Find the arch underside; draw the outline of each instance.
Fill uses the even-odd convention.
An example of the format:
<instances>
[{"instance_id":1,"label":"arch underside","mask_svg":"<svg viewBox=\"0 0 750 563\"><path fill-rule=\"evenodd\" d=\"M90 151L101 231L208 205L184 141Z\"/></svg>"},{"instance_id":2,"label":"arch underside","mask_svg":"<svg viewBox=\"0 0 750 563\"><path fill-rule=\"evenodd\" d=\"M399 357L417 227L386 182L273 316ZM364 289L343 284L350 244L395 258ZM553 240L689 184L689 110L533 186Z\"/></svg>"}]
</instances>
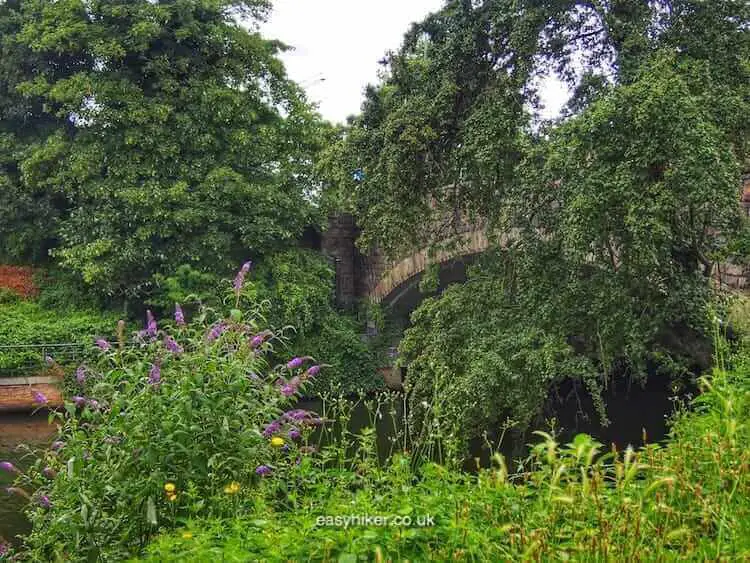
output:
<instances>
[{"instance_id":1,"label":"arch underside","mask_svg":"<svg viewBox=\"0 0 750 563\"><path fill-rule=\"evenodd\" d=\"M370 299L377 303L385 302L392 304L400 300L400 295L419 282L419 276L432 264L447 264L465 257L470 257L485 251L489 246L489 240L484 230L476 230L462 234L454 240L448 249L432 253L429 248L425 248L406 258L392 265L369 294Z\"/></svg>"}]
</instances>

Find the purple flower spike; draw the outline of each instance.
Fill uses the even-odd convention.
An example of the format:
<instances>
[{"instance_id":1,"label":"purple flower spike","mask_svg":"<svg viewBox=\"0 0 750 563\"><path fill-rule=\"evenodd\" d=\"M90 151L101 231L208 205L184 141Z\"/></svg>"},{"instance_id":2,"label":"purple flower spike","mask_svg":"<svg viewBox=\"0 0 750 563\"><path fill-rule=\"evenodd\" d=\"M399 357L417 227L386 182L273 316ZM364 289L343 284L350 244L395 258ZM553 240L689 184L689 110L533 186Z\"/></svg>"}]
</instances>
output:
<instances>
[{"instance_id":1,"label":"purple flower spike","mask_svg":"<svg viewBox=\"0 0 750 563\"><path fill-rule=\"evenodd\" d=\"M280 431L281 427L281 423L278 421L274 421L267 425L263 432L263 437L269 438Z\"/></svg>"},{"instance_id":2,"label":"purple flower spike","mask_svg":"<svg viewBox=\"0 0 750 563\"><path fill-rule=\"evenodd\" d=\"M0 461L0 470L2 470L9 473L20 474L21 472L10 462L6 461L2 461L1 463Z\"/></svg>"},{"instance_id":3,"label":"purple flower spike","mask_svg":"<svg viewBox=\"0 0 750 563\"><path fill-rule=\"evenodd\" d=\"M81 396L75 396L71 399L76 406L77 407L81 408L85 406L87 401L85 397Z\"/></svg>"},{"instance_id":4,"label":"purple flower spike","mask_svg":"<svg viewBox=\"0 0 750 563\"><path fill-rule=\"evenodd\" d=\"M236 294L240 295L239 294L244 284L245 276L249 271L252 264L249 260L247 262L243 264L236 276L233 285Z\"/></svg>"},{"instance_id":5,"label":"purple flower spike","mask_svg":"<svg viewBox=\"0 0 750 563\"><path fill-rule=\"evenodd\" d=\"M148 383L152 385L159 385L161 382L161 375L160 364L157 360L152 366L149 373Z\"/></svg>"},{"instance_id":6,"label":"purple flower spike","mask_svg":"<svg viewBox=\"0 0 750 563\"><path fill-rule=\"evenodd\" d=\"M300 439L301 435L300 431L295 428L292 428L288 433L288 437L292 440L296 441L296 440Z\"/></svg>"},{"instance_id":7,"label":"purple flower spike","mask_svg":"<svg viewBox=\"0 0 750 563\"><path fill-rule=\"evenodd\" d=\"M272 470L269 466L265 465L261 465L256 468L255 473L260 476L266 476L271 474Z\"/></svg>"},{"instance_id":8,"label":"purple flower spike","mask_svg":"<svg viewBox=\"0 0 750 563\"><path fill-rule=\"evenodd\" d=\"M46 405L49 403L48 398L42 393L38 391L33 392L34 403L41 406Z\"/></svg>"},{"instance_id":9,"label":"purple flower spike","mask_svg":"<svg viewBox=\"0 0 750 563\"><path fill-rule=\"evenodd\" d=\"M207 336L207 341L212 342L219 338L227 329L227 325L223 320L212 327Z\"/></svg>"},{"instance_id":10,"label":"purple flower spike","mask_svg":"<svg viewBox=\"0 0 750 563\"><path fill-rule=\"evenodd\" d=\"M146 313L147 319L146 334L152 337L155 337L157 333L157 324L155 319L151 311L147 309Z\"/></svg>"},{"instance_id":11,"label":"purple flower spike","mask_svg":"<svg viewBox=\"0 0 750 563\"><path fill-rule=\"evenodd\" d=\"M264 336L262 335L255 335L251 340L250 344L253 349L257 348L264 343Z\"/></svg>"},{"instance_id":12,"label":"purple flower spike","mask_svg":"<svg viewBox=\"0 0 750 563\"><path fill-rule=\"evenodd\" d=\"M62 449L65 445L66 444L62 441L55 441L50 446L52 451L58 451Z\"/></svg>"},{"instance_id":13,"label":"purple flower spike","mask_svg":"<svg viewBox=\"0 0 750 563\"><path fill-rule=\"evenodd\" d=\"M307 377L313 377L317 376L320 371L321 367L318 365L313 365L315 366L311 366L306 372Z\"/></svg>"},{"instance_id":14,"label":"purple flower spike","mask_svg":"<svg viewBox=\"0 0 750 563\"><path fill-rule=\"evenodd\" d=\"M51 501L47 495L41 495L37 500L38 505L44 509L48 509L52 507L52 505Z\"/></svg>"},{"instance_id":15,"label":"purple flower spike","mask_svg":"<svg viewBox=\"0 0 750 563\"><path fill-rule=\"evenodd\" d=\"M79 366L76 371L76 380L79 385L81 385L85 384L86 378L86 370L84 366Z\"/></svg>"},{"instance_id":16,"label":"purple flower spike","mask_svg":"<svg viewBox=\"0 0 750 563\"><path fill-rule=\"evenodd\" d=\"M293 357L287 364L287 368L290 369L294 369L298 368L304 363L304 359L299 357Z\"/></svg>"},{"instance_id":17,"label":"purple flower spike","mask_svg":"<svg viewBox=\"0 0 750 563\"><path fill-rule=\"evenodd\" d=\"M175 311L174 315L175 323L179 326L185 326L186 324L183 311L180 305L177 302L175 305Z\"/></svg>"},{"instance_id":18,"label":"purple flower spike","mask_svg":"<svg viewBox=\"0 0 750 563\"><path fill-rule=\"evenodd\" d=\"M42 472L43 475L49 479L53 479L56 477L57 473L55 470L50 467L45 467Z\"/></svg>"},{"instance_id":19,"label":"purple flower spike","mask_svg":"<svg viewBox=\"0 0 750 563\"><path fill-rule=\"evenodd\" d=\"M10 551L10 545L4 541L0 541L0 558L1 558L7 555Z\"/></svg>"},{"instance_id":20,"label":"purple flower spike","mask_svg":"<svg viewBox=\"0 0 750 563\"><path fill-rule=\"evenodd\" d=\"M173 337L167 336L164 341L164 344L168 351L176 355L183 353L183 348L175 341Z\"/></svg>"},{"instance_id":21,"label":"purple flower spike","mask_svg":"<svg viewBox=\"0 0 750 563\"><path fill-rule=\"evenodd\" d=\"M109 343L106 340L102 339L96 339L96 344L100 349L104 351L108 351L111 347Z\"/></svg>"},{"instance_id":22,"label":"purple flower spike","mask_svg":"<svg viewBox=\"0 0 750 563\"><path fill-rule=\"evenodd\" d=\"M287 420L301 421L308 417L310 413L302 409L295 409L287 412L282 416Z\"/></svg>"},{"instance_id":23,"label":"purple flower spike","mask_svg":"<svg viewBox=\"0 0 750 563\"><path fill-rule=\"evenodd\" d=\"M297 389L293 386L289 384L287 384L282 386L280 390L281 394L285 397L290 397L294 395L297 391Z\"/></svg>"}]
</instances>

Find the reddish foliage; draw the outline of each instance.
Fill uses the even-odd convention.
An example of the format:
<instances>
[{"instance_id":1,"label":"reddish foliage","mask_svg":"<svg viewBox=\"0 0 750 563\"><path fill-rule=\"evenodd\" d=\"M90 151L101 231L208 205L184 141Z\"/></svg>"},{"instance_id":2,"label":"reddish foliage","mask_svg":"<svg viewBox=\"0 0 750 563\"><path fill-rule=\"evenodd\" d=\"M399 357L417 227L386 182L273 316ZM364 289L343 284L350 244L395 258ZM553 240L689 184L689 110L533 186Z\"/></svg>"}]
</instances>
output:
<instances>
[{"instance_id":1,"label":"reddish foliage","mask_svg":"<svg viewBox=\"0 0 750 563\"><path fill-rule=\"evenodd\" d=\"M33 268L26 266L18 266L0 265L0 288L5 288L10 290L24 298L32 297L38 295L38 289L34 283L33 277L34 273Z\"/></svg>"}]
</instances>

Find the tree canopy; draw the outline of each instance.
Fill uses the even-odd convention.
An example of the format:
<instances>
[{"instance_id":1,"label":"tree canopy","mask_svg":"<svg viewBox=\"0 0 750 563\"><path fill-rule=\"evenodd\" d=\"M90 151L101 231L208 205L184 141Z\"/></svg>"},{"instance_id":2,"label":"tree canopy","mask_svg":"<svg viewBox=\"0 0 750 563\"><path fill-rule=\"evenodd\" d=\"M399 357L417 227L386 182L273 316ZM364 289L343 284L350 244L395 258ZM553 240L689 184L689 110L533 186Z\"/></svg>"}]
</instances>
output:
<instances>
[{"instance_id":1,"label":"tree canopy","mask_svg":"<svg viewBox=\"0 0 750 563\"><path fill-rule=\"evenodd\" d=\"M0 68L0 182L3 186L0 204L9 220L0 228L3 254L11 259L39 258L48 251L89 283L108 293L139 293L148 288L151 276L184 263L225 271L240 261L289 245L314 218L316 211L310 200L312 155L318 150L321 123L299 88L287 78L277 55L285 46L261 37L256 28L270 6L266 0L80 1L11 0L0 7L2 61Z\"/></svg>"},{"instance_id":2,"label":"tree canopy","mask_svg":"<svg viewBox=\"0 0 750 563\"><path fill-rule=\"evenodd\" d=\"M362 169L360 182L332 180L332 188L347 195L364 228L362 246L378 245L396 259L406 250L448 238L465 218L487 224L491 234L514 232L508 251L495 254L496 265L415 313L404 347L416 401L434 393L445 372L468 382L462 389L476 388L489 376L501 353L505 374L514 350L526 357L513 385L534 391L549 384L555 361L559 377L570 374L570 358L559 343L589 361L602 378L615 374L642 377L656 369L676 374L694 371L706 363L698 343L705 338L713 294L708 279L715 263L730 256L732 240L745 228L738 205L742 167L747 163L750 128L750 7L742 1L705 2L694 0L620 0L598 1L454 0L410 29L401 48L384 59L382 83L368 88L362 111L334 151L349 170ZM554 69L574 92L561 118L547 123L538 118L540 78ZM458 334L474 335L471 361L455 363L427 342L447 343ZM456 302L467 312L497 301L512 305L513 322L504 315L455 315ZM528 410L529 400L510 401L509 410ZM515 412L521 420L529 412Z\"/></svg>"}]
</instances>

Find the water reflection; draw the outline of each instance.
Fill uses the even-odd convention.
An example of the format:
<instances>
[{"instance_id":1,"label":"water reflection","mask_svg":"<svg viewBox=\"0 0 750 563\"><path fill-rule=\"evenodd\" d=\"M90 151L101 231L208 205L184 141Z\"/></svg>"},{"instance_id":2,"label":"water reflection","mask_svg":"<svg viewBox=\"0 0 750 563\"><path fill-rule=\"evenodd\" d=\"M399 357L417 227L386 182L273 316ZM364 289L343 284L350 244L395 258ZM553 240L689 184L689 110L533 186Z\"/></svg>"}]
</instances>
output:
<instances>
[{"instance_id":1,"label":"water reflection","mask_svg":"<svg viewBox=\"0 0 750 563\"><path fill-rule=\"evenodd\" d=\"M46 412L39 412L32 415L24 413L0 415L0 460L9 461L21 469L29 465L33 460L22 446L23 444L42 447L51 442L56 432L56 427L48 423L48 416ZM19 534L23 534L29 532L29 524L21 513L22 501L15 496L6 495L4 489L12 482L12 477L0 471L0 537L15 543Z\"/></svg>"}]
</instances>

